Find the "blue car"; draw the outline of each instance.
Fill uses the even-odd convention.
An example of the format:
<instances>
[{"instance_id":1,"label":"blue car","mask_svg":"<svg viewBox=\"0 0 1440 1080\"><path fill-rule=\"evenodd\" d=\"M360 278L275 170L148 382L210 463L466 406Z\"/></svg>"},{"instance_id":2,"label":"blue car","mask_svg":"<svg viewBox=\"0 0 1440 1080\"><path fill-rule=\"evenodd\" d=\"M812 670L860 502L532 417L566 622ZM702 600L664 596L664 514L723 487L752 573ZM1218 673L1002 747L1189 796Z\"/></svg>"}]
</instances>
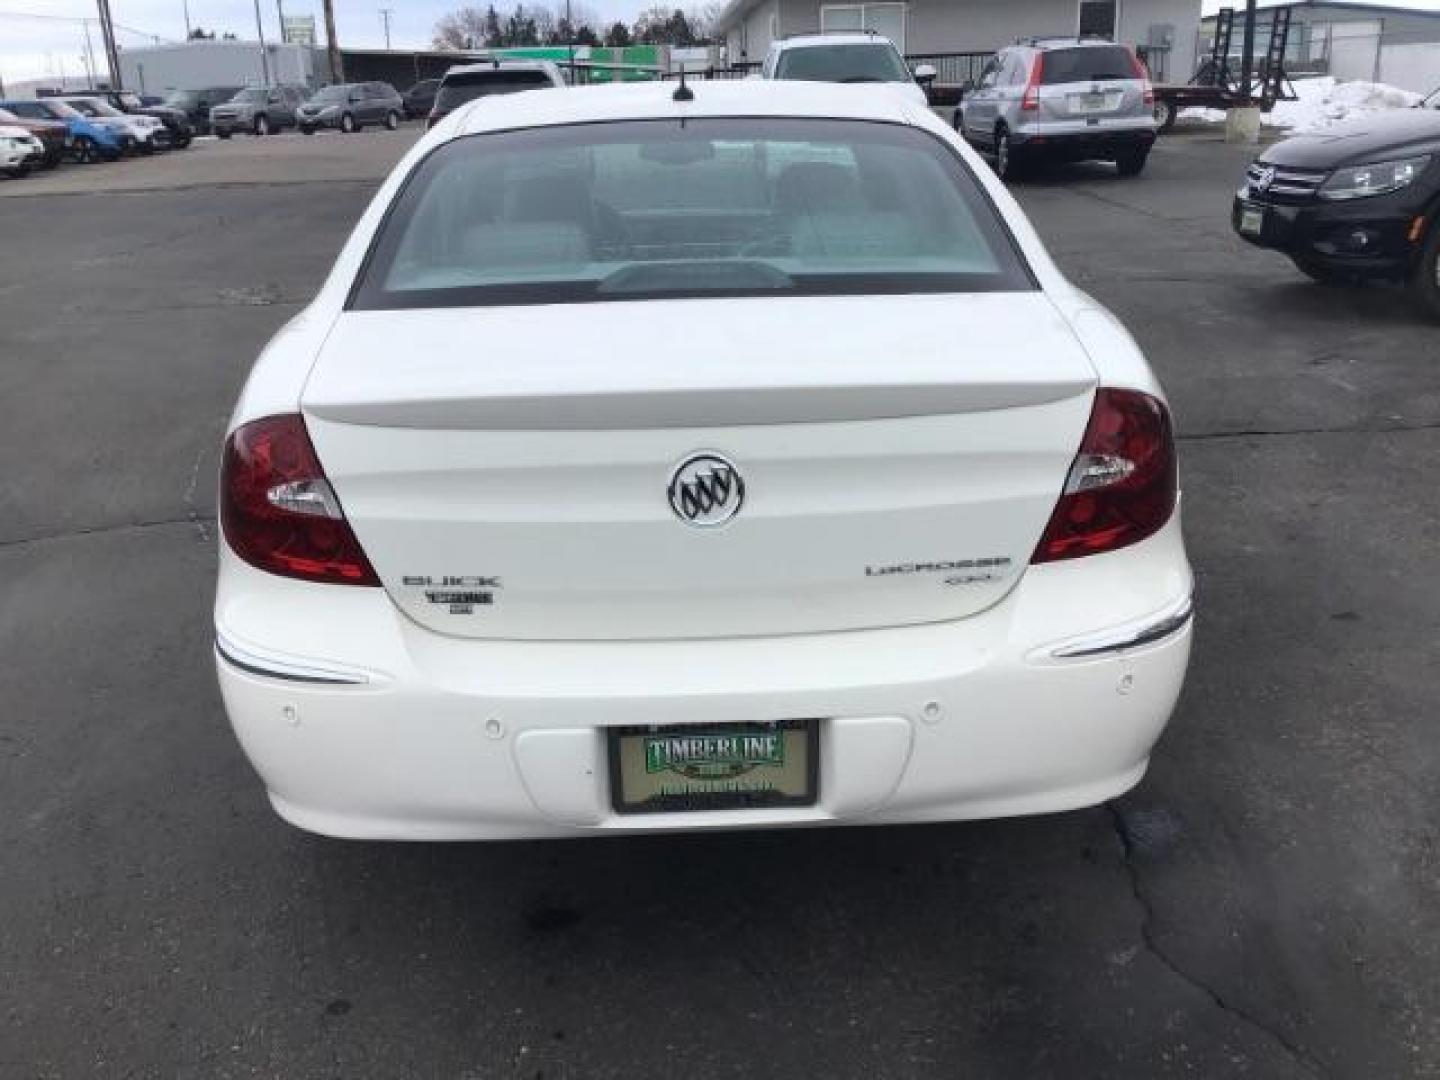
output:
<instances>
[{"instance_id":1,"label":"blue car","mask_svg":"<svg viewBox=\"0 0 1440 1080\"><path fill-rule=\"evenodd\" d=\"M106 119L88 117L62 102L51 100L0 100L0 107L23 119L64 122L68 127L67 143L71 158L83 164L102 160L113 161L126 152L133 141L133 137L123 125Z\"/></svg>"}]
</instances>

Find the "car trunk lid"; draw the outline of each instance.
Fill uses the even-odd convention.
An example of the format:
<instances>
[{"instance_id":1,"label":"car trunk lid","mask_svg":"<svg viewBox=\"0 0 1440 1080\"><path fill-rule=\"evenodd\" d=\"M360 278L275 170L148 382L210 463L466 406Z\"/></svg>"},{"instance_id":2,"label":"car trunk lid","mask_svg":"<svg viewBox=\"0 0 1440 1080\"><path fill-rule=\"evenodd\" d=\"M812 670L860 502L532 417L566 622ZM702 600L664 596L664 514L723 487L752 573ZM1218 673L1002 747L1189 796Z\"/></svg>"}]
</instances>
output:
<instances>
[{"instance_id":1,"label":"car trunk lid","mask_svg":"<svg viewBox=\"0 0 1440 1080\"><path fill-rule=\"evenodd\" d=\"M1088 418L1096 375L1081 347L1041 292L954 296L709 300L345 313L330 333L303 395L312 441L350 521L393 601L424 627L457 635L529 639L669 638L835 631L962 618L992 605L1018 581L1052 510ZM739 511L721 525L686 519L683 490L706 500L704 477L744 491ZM713 463L681 468L698 455L733 464L739 482Z\"/></svg>"}]
</instances>

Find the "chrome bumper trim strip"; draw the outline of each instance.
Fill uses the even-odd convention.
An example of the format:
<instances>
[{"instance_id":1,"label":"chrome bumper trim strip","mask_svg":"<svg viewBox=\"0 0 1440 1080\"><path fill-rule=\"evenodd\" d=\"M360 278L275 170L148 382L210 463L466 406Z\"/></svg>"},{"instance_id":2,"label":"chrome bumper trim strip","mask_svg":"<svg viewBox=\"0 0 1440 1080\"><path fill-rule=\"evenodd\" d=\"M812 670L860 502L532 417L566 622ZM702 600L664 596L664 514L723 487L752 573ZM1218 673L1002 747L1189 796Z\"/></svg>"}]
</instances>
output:
<instances>
[{"instance_id":1,"label":"chrome bumper trim strip","mask_svg":"<svg viewBox=\"0 0 1440 1080\"><path fill-rule=\"evenodd\" d=\"M1187 595L1171 606L1136 622L1082 638L1073 639L1052 648L1049 654L1052 658L1066 660L1092 657L1139 647L1157 642L1178 632L1192 620L1194 612L1193 595Z\"/></svg>"}]
</instances>

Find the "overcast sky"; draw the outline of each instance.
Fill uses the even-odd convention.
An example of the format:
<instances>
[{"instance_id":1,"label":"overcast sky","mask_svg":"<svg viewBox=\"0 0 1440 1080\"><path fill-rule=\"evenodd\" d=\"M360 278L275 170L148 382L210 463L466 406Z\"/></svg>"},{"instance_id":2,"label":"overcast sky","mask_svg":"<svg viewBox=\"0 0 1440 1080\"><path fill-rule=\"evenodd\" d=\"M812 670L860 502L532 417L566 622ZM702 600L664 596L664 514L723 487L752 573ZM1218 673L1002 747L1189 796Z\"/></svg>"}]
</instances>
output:
<instances>
[{"instance_id":1,"label":"overcast sky","mask_svg":"<svg viewBox=\"0 0 1440 1080\"><path fill-rule=\"evenodd\" d=\"M95 52L103 69L103 50L96 27L96 0L0 0L0 75L6 82L62 73L84 74L80 58L84 50L84 19L89 19ZM164 41L184 39L187 2L191 26L222 32L228 31L253 41L255 37L255 0L109 0L121 46L140 46L152 43L154 34ZM438 17L468 3L481 7L489 0L333 0L341 45L356 47L384 47L384 35L379 9L391 8L391 41L395 48L424 47L430 45L431 31ZM584 6L604 18L628 20L651 3L643 0L576 0L576 7ZM319 36L323 39L321 0L280 0L286 15L315 15ZM267 40L278 39L277 0L258 0Z\"/></svg>"},{"instance_id":2,"label":"overcast sky","mask_svg":"<svg viewBox=\"0 0 1440 1080\"><path fill-rule=\"evenodd\" d=\"M84 48L83 19L95 19L95 0L0 0L0 78L11 81L49 75L84 73L80 58ZM149 34L165 40L182 40L185 35L185 8L187 1L191 25L253 39L255 34L254 0L111 0L113 20L124 29L117 34L122 45L136 46L150 43ZM355 47L377 47L385 44L379 8L391 7L391 35L394 48L427 47L434 23L441 15L462 5L466 0L334 0L338 31L342 44ZM595 11L603 20L632 19L651 0L584 0L583 6ZM321 15L321 0L281 0L287 15ZM275 0L258 0L267 38L276 37L278 24ZM1392 5L1434 10L1440 0L1387 0ZM1219 0L1204 0L1207 12L1221 5ZM97 56L104 56L92 21ZM469 0L478 6L486 0Z\"/></svg>"}]
</instances>

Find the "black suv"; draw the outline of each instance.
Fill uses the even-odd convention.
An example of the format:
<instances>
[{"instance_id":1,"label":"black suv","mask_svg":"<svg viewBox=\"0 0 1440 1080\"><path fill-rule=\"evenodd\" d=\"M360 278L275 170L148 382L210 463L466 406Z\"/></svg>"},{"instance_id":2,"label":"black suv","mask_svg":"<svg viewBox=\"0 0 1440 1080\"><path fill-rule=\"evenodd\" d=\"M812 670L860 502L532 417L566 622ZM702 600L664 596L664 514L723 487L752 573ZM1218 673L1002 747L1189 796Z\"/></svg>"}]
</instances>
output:
<instances>
[{"instance_id":1,"label":"black suv","mask_svg":"<svg viewBox=\"0 0 1440 1080\"><path fill-rule=\"evenodd\" d=\"M85 90L83 96L103 100L117 110L129 114L150 116L160 119L170 136L171 148L182 149L189 146L195 133L190 117L184 109L167 105L144 105L139 95L129 91L95 90Z\"/></svg>"},{"instance_id":2,"label":"black suv","mask_svg":"<svg viewBox=\"0 0 1440 1080\"><path fill-rule=\"evenodd\" d=\"M1429 313L1440 319L1440 93L1439 89L1413 109L1342 123L1315 134L1290 138L1265 150L1247 170L1245 184L1234 197L1232 227L1247 242L1286 253L1300 270L1317 281L1329 283L1376 279L1405 280Z\"/></svg>"},{"instance_id":3,"label":"black suv","mask_svg":"<svg viewBox=\"0 0 1440 1080\"><path fill-rule=\"evenodd\" d=\"M414 119L427 116L433 107L438 89L441 83L441 79L426 79L417 82L402 94L406 119Z\"/></svg>"},{"instance_id":4,"label":"black suv","mask_svg":"<svg viewBox=\"0 0 1440 1080\"><path fill-rule=\"evenodd\" d=\"M177 110L186 116L194 134L210 134L210 108L229 100L243 88L236 86L217 86L193 90L172 90L165 96L163 107Z\"/></svg>"}]
</instances>

